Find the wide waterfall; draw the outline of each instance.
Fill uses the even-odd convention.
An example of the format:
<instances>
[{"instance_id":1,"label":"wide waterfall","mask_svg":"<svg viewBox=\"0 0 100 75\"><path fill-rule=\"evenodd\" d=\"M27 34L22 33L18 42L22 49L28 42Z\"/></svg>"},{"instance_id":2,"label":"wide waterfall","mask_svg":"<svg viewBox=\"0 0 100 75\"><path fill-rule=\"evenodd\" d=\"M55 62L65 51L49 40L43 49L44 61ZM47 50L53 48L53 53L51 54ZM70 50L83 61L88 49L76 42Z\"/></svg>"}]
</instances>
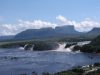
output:
<instances>
[{"instance_id":1,"label":"wide waterfall","mask_svg":"<svg viewBox=\"0 0 100 75\"><path fill-rule=\"evenodd\" d=\"M77 43L76 42L70 43L67 42L67 43L59 43L59 47L55 50L54 51L59 51L59 52L72 52L75 45L83 46L83 45L88 44L92 41L77 42ZM71 44L71 46L69 46L69 47L65 48L66 45L68 44ZM80 52L80 51L75 51L75 52ZM75 43L75 44L74 43Z\"/></svg>"},{"instance_id":2,"label":"wide waterfall","mask_svg":"<svg viewBox=\"0 0 100 75\"><path fill-rule=\"evenodd\" d=\"M65 52L71 52L74 45L71 46L67 48L65 48L66 44L67 43L61 43L60 45L59 43L59 48L56 50L54 51Z\"/></svg>"}]
</instances>

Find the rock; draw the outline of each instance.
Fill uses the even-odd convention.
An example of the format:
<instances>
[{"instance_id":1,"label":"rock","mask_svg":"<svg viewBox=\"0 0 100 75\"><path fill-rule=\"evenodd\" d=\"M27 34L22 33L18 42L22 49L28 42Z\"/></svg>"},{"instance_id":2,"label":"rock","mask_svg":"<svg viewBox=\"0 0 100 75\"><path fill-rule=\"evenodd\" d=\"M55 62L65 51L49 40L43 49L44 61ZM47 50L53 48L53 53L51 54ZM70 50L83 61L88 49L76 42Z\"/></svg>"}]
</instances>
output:
<instances>
[{"instance_id":1,"label":"rock","mask_svg":"<svg viewBox=\"0 0 100 75\"><path fill-rule=\"evenodd\" d=\"M58 48L59 45L56 43L44 42L38 42L34 44L34 46L33 50L38 51L50 50L54 50L54 49Z\"/></svg>"},{"instance_id":2,"label":"rock","mask_svg":"<svg viewBox=\"0 0 100 75\"><path fill-rule=\"evenodd\" d=\"M31 50L33 46L33 44L26 44L24 47L25 50Z\"/></svg>"},{"instance_id":3,"label":"rock","mask_svg":"<svg viewBox=\"0 0 100 75\"><path fill-rule=\"evenodd\" d=\"M76 45L73 47L73 51L79 51L81 48L81 46L77 45Z\"/></svg>"}]
</instances>

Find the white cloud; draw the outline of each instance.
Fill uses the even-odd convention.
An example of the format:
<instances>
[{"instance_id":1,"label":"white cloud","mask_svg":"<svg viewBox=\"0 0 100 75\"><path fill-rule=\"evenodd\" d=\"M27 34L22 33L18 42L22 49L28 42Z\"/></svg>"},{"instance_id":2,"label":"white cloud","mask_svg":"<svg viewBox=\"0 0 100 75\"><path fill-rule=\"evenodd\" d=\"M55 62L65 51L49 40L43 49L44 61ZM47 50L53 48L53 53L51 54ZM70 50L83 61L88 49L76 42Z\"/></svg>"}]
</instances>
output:
<instances>
[{"instance_id":1,"label":"white cloud","mask_svg":"<svg viewBox=\"0 0 100 75\"><path fill-rule=\"evenodd\" d=\"M0 35L13 35L18 33L24 30L29 29L37 29L49 27L53 27L53 29L56 25L57 27L57 24L53 23L40 20L28 21L18 20L18 23L16 24L4 24L0 25Z\"/></svg>"},{"instance_id":2,"label":"white cloud","mask_svg":"<svg viewBox=\"0 0 100 75\"><path fill-rule=\"evenodd\" d=\"M75 24L76 31L77 30L82 32L83 31L89 31L95 27L100 27L100 22L97 22L88 18L88 20L86 17L86 19L82 21Z\"/></svg>"},{"instance_id":3,"label":"white cloud","mask_svg":"<svg viewBox=\"0 0 100 75\"><path fill-rule=\"evenodd\" d=\"M79 22L69 20L63 16L60 15L55 18L60 21L60 24L65 25L74 25L74 26L77 31L84 32L85 30L85 32L89 31L95 27L100 27L100 22L98 22L89 18L85 18L83 21Z\"/></svg>"},{"instance_id":4,"label":"white cloud","mask_svg":"<svg viewBox=\"0 0 100 75\"><path fill-rule=\"evenodd\" d=\"M89 18L87 18L80 22L73 21L69 20L63 16L60 15L55 18L59 21L57 23L53 23L45 21L39 20L28 21L18 20L18 23L14 24L4 24L0 25L0 36L3 35L14 35L24 30L29 29L38 29L42 28L51 27L55 28L56 26L67 25L74 25L74 26L76 30L81 32L85 31L89 31L94 27L100 27L100 22L98 22Z\"/></svg>"},{"instance_id":5,"label":"white cloud","mask_svg":"<svg viewBox=\"0 0 100 75\"><path fill-rule=\"evenodd\" d=\"M60 24L58 25L72 25L72 22L63 16L61 15L57 16L56 19L61 22L59 22Z\"/></svg>"}]
</instances>

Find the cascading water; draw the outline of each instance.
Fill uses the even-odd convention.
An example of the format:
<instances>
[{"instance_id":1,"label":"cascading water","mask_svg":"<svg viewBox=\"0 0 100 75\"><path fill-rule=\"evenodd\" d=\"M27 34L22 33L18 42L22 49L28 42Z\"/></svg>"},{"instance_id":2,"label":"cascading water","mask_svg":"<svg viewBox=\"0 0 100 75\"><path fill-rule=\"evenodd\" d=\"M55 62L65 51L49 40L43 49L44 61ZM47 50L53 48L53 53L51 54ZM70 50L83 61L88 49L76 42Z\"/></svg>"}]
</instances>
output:
<instances>
[{"instance_id":1,"label":"cascading water","mask_svg":"<svg viewBox=\"0 0 100 75\"><path fill-rule=\"evenodd\" d=\"M54 51L66 52L72 52L73 49L75 45L71 45L70 47L66 48L65 47L67 43L60 43L59 46L60 47L56 50ZM91 42L89 41L85 41L83 42L77 42L76 46L77 45L82 46L86 44L89 44ZM75 52L79 52L81 51L77 51Z\"/></svg>"},{"instance_id":2,"label":"cascading water","mask_svg":"<svg viewBox=\"0 0 100 75\"><path fill-rule=\"evenodd\" d=\"M57 51L61 51L65 50L66 43L61 43L63 44L59 44L59 49L58 47Z\"/></svg>"},{"instance_id":3,"label":"cascading water","mask_svg":"<svg viewBox=\"0 0 100 75\"><path fill-rule=\"evenodd\" d=\"M78 44L76 45L82 46L90 43L92 41L85 41L83 42L78 42Z\"/></svg>"},{"instance_id":4,"label":"cascading water","mask_svg":"<svg viewBox=\"0 0 100 75\"><path fill-rule=\"evenodd\" d=\"M35 45L30 44L26 44L24 47L25 50L33 50L34 46Z\"/></svg>"},{"instance_id":5,"label":"cascading water","mask_svg":"<svg viewBox=\"0 0 100 75\"><path fill-rule=\"evenodd\" d=\"M74 47L72 46L71 46L67 48L65 48L66 44L67 43L61 43L60 45L59 43L59 48L55 51L66 52L71 52L73 50L70 50Z\"/></svg>"}]
</instances>

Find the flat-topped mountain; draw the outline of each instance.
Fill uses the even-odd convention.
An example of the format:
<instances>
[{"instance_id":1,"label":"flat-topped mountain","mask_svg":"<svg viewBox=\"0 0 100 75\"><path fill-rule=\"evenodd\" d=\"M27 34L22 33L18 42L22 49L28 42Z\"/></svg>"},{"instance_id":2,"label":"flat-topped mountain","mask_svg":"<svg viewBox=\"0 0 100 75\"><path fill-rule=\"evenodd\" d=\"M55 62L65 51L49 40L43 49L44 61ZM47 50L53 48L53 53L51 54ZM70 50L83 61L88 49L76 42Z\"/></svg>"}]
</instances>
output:
<instances>
[{"instance_id":1,"label":"flat-topped mountain","mask_svg":"<svg viewBox=\"0 0 100 75\"><path fill-rule=\"evenodd\" d=\"M63 26L55 27L55 29L49 27L49 28L33 29L30 29L23 31L22 32L17 34L15 37L15 39L32 39L39 38L37 39L43 38L47 38L58 37L56 38L60 37L71 36L75 35L74 36L80 35L78 34L83 34L79 32L74 29L74 26L68 25L67 26Z\"/></svg>"},{"instance_id":2,"label":"flat-topped mountain","mask_svg":"<svg viewBox=\"0 0 100 75\"><path fill-rule=\"evenodd\" d=\"M55 29L50 27L46 28L36 29L29 29L21 32L16 35L15 35L14 39L38 39L45 38L43 39L47 38L51 38L55 37L55 38L70 37L75 37L79 36L86 37L90 37L90 38L98 36L100 33L100 28L94 28L90 31L86 33L82 32L79 32L75 30L73 25L68 25L66 26L61 26L55 27Z\"/></svg>"},{"instance_id":3,"label":"flat-topped mountain","mask_svg":"<svg viewBox=\"0 0 100 75\"><path fill-rule=\"evenodd\" d=\"M70 25L66 25L68 26L59 26L55 28L55 32L66 34L70 33L68 34L75 34L80 32L77 32L74 28L74 26Z\"/></svg>"}]
</instances>

